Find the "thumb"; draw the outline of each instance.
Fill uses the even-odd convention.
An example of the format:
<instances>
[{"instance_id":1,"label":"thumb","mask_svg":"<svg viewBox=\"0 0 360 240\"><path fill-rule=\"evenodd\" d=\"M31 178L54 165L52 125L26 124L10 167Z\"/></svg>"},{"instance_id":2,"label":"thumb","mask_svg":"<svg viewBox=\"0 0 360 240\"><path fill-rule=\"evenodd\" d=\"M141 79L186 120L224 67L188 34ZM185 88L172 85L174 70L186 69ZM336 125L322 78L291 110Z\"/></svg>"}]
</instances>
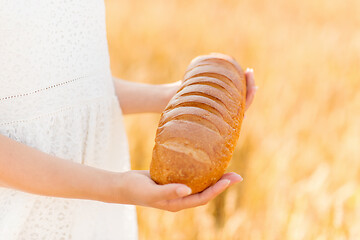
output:
<instances>
[{"instance_id":1,"label":"thumb","mask_svg":"<svg viewBox=\"0 0 360 240\"><path fill-rule=\"evenodd\" d=\"M192 191L189 187L183 184L167 184L163 185L158 185L158 190L156 196L154 196L154 201L170 200L178 198L181 198L190 195Z\"/></svg>"}]
</instances>

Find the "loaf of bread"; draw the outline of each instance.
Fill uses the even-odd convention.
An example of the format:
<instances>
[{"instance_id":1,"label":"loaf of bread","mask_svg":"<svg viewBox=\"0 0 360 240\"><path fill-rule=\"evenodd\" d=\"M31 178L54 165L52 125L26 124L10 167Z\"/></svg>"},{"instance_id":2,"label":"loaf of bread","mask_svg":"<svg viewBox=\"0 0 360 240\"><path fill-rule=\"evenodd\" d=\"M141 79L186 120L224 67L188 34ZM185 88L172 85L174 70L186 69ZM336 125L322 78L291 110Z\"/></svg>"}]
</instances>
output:
<instances>
[{"instance_id":1,"label":"loaf of bread","mask_svg":"<svg viewBox=\"0 0 360 240\"><path fill-rule=\"evenodd\" d=\"M245 109L246 91L246 84L243 70L235 60L229 56L217 53L198 57L192 60L186 71L181 87L171 100L162 114L156 134L155 143L150 169L150 176L157 184L180 183L185 184L191 188L193 193L200 192L218 181L224 173L231 158L238 139Z\"/></svg>"}]
</instances>

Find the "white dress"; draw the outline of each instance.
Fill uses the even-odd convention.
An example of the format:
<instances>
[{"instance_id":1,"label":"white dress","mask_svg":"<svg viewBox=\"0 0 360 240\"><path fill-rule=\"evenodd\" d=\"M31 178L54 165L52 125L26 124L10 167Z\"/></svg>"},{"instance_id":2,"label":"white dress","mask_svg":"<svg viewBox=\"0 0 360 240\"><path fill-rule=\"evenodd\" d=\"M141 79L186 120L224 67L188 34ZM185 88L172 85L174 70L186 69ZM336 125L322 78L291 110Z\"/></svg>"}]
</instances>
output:
<instances>
[{"instance_id":1,"label":"white dress","mask_svg":"<svg viewBox=\"0 0 360 240\"><path fill-rule=\"evenodd\" d=\"M130 170L128 148L121 111L114 89L110 68L105 23L105 9L103 0L0 0L0 133L46 153L60 157L67 161L71 161L113 171L123 171ZM137 224L135 207L130 205L110 204L97 201L60 198L41 196L0 187L0 239L8 240L21 239L44 239L48 240L65 239L103 240L112 239L137 239Z\"/></svg>"}]
</instances>

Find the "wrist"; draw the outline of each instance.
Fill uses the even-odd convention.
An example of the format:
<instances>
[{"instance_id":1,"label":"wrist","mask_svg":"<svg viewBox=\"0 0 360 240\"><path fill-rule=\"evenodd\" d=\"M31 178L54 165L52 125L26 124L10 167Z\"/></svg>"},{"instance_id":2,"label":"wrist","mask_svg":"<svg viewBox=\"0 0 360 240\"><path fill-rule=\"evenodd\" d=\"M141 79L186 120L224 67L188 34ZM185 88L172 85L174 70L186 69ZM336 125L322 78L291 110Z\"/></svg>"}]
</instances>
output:
<instances>
[{"instance_id":1,"label":"wrist","mask_svg":"<svg viewBox=\"0 0 360 240\"><path fill-rule=\"evenodd\" d=\"M96 180L93 182L94 194L90 199L108 203L119 203L119 199L118 198L120 194L115 194L119 192L118 184L119 186L118 181L119 176L121 173L116 172L102 171Z\"/></svg>"},{"instance_id":2,"label":"wrist","mask_svg":"<svg viewBox=\"0 0 360 240\"><path fill-rule=\"evenodd\" d=\"M111 172L108 176L108 188L107 193L104 199L105 201L103 202L122 204L128 204L128 200L126 198L126 186L124 176L125 176L126 172Z\"/></svg>"},{"instance_id":3,"label":"wrist","mask_svg":"<svg viewBox=\"0 0 360 240\"><path fill-rule=\"evenodd\" d=\"M163 95L162 93L163 98L162 100L163 104L162 108L160 112L162 112L165 108L169 102L177 92L179 90L181 83L181 81L179 81L172 83L168 84L164 84L163 87Z\"/></svg>"}]
</instances>

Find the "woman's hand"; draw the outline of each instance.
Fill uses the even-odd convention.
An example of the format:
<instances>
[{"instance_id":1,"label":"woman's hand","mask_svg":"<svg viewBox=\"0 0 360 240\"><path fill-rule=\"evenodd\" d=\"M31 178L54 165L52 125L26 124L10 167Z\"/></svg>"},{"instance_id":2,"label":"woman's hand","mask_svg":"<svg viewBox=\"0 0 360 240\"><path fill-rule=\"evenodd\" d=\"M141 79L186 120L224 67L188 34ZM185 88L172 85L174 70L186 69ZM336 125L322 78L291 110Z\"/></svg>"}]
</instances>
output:
<instances>
[{"instance_id":1,"label":"woman's hand","mask_svg":"<svg viewBox=\"0 0 360 240\"><path fill-rule=\"evenodd\" d=\"M225 173L220 180L200 193L198 193L191 195L191 189L185 185L181 184L175 184L158 185L151 179L148 171L133 170L127 172L121 173L121 177L118 177L119 185L120 186L115 193L115 197L118 203L137 205L161 209L173 212L206 204L230 186L238 182L242 181L242 177L234 173Z\"/></svg>"}]
</instances>

